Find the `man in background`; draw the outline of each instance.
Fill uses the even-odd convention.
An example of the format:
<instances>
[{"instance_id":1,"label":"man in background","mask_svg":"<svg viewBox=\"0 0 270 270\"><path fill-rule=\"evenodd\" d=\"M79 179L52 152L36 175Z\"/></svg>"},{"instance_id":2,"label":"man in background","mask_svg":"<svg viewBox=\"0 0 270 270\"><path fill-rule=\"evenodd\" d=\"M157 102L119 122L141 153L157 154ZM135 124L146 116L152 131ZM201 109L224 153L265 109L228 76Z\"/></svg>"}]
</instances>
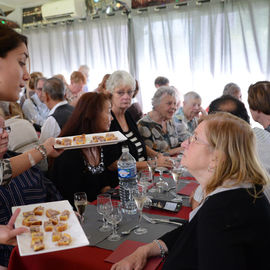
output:
<instances>
[{"instance_id":1,"label":"man in background","mask_svg":"<svg viewBox=\"0 0 270 270\"><path fill-rule=\"evenodd\" d=\"M179 108L179 109L175 114L173 119L176 124L184 124L187 130L190 134L193 134L195 129L198 125L198 121L199 113L206 114L206 112L202 109L201 104L201 99L200 95L195 92L192 91L187 93L184 96L183 106Z\"/></svg>"},{"instance_id":2,"label":"man in background","mask_svg":"<svg viewBox=\"0 0 270 270\"><path fill-rule=\"evenodd\" d=\"M154 82L155 86L157 89L162 86L169 86L169 80L165 77L160 76L156 78Z\"/></svg>"},{"instance_id":3,"label":"man in background","mask_svg":"<svg viewBox=\"0 0 270 270\"><path fill-rule=\"evenodd\" d=\"M64 83L59 79L54 77L47 80L43 88L42 98L47 106L50 110L49 115L47 119L44 123L41 129L41 133L40 137L39 142L42 143L48 138L53 137L57 137L60 133L62 128L67 121L71 114L73 110L72 106L68 104L64 97L65 95L65 90Z\"/></svg>"},{"instance_id":4,"label":"man in background","mask_svg":"<svg viewBox=\"0 0 270 270\"><path fill-rule=\"evenodd\" d=\"M42 102L42 98L41 96L43 87L46 81L46 78L42 77L41 78L37 78L34 85L34 89L35 93L25 100L22 106L22 110L24 114L26 119L27 119L34 124L41 127L46 119L47 119L49 111L48 107Z\"/></svg>"},{"instance_id":5,"label":"man in background","mask_svg":"<svg viewBox=\"0 0 270 270\"><path fill-rule=\"evenodd\" d=\"M242 99L242 95L240 87L238 85L234 83L229 83L227 84L226 84L223 91L223 95L230 95L241 101Z\"/></svg>"}]
</instances>

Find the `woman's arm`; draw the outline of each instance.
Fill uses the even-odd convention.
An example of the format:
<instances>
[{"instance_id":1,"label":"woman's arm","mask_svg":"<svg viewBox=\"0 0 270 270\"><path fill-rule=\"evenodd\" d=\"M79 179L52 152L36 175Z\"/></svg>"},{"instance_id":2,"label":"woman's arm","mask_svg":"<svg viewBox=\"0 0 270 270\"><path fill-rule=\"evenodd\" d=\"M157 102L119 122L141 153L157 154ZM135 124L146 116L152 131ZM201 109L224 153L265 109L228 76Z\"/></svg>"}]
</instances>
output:
<instances>
[{"instance_id":1,"label":"woman's arm","mask_svg":"<svg viewBox=\"0 0 270 270\"><path fill-rule=\"evenodd\" d=\"M171 168L173 164L171 160L167 157L160 154L157 159L157 167L164 167ZM136 163L136 167L138 171L141 170L146 169L148 168L147 161L137 161ZM113 171L117 170L117 164L118 160L117 160L114 162L109 166L108 167L109 170Z\"/></svg>"},{"instance_id":2,"label":"woman's arm","mask_svg":"<svg viewBox=\"0 0 270 270\"><path fill-rule=\"evenodd\" d=\"M10 163L12 171L12 178L14 178L28 169L34 165L31 163L37 163L43 159L44 157L40 151L36 149L32 149L30 150L17 156L10 158ZM53 138L48 138L43 144L45 148L47 153L46 154L50 157L56 157L60 155L63 151L64 150L58 150L54 149L55 139Z\"/></svg>"},{"instance_id":3,"label":"woman's arm","mask_svg":"<svg viewBox=\"0 0 270 270\"><path fill-rule=\"evenodd\" d=\"M159 246L157 243L153 242L151 243L150 243L140 247L134 252L133 253L112 266L111 270L124 270L143 269L143 268L147 262L147 259L150 257L161 255L161 251ZM157 240L162 247L167 254L168 250L165 243L161 240Z\"/></svg>"},{"instance_id":4,"label":"woman's arm","mask_svg":"<svg viewBox=\"0 0 270 270\"><path fill-rule=\"evenodd\" d=\"M173 148L167 151L171 157L172 156L177 155L181 153L184 149L183 147L175 147L177 148Z\"/></svg>"}]
</instances>

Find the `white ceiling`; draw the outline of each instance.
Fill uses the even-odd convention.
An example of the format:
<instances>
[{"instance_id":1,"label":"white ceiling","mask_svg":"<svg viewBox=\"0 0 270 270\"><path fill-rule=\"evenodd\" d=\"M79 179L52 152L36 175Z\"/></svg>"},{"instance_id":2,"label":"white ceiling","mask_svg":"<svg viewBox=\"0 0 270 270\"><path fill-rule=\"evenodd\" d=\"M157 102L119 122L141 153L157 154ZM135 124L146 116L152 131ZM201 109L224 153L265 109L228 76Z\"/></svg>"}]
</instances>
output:
<instances>
[{"instance_id":1,"label":"white ceiling","mask_svg":"<svg viewBox=\"0 0 270 270\"><path fill-rule=\"evenodd\" d=\"M17 7L22 7L20 8L27 7L36 6L40 4L42 4L49 1L50 0L40 0L36 1L30 0L0 0L0 7L4 12L12 10L16 8Z\"/></svg>"}]
</instances>

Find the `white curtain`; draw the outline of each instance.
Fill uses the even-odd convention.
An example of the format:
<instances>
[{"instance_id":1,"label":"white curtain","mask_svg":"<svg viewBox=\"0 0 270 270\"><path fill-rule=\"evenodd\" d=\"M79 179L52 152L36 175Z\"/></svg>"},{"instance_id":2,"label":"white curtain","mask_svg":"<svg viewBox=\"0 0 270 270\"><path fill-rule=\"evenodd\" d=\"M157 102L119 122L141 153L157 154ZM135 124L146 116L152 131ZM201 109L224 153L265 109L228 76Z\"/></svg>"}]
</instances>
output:
<instances>
[{"instance_id":1,"label":"white curtain","mask_svg":"<svg viewBox=\"0 0 270 270\"><path fill-rule=\"evenodd\" d=\"M210 2L197 6L193 0L191 5L172 11L162 11L137 15L136 11L132 11L131 18L129 22L125 16L117 15L111 18L57 26L25 31L29 38L29 49L31 57L32 71L43 71L47 77L62 72L68 79L71 72L78 69L80 64L87 64L90 68L90 89L94 89L101 80L104 74L119 69L129 70L138 79L141 86L141 92L144 112L151 110L151 99L155 91L154 80L159 74L168 77L171 84L178 88L183 93L194 90L202 96L204 108L208 106L211 100L221 95L224 85L229 82L236 82L242 89L244 102L246 102L248 86L256 81L270 79L270 0L227 0L223 2L216 0Z\"/></svg>"},{"instance_id":2,"label":"white curtain","mask_svg":"<svg viewBox=\"0 0 270 270\"><path fill-rule=\"evenodd\" d=\"M144 103L144 111L151 111L151 98L155 90L154 85L154 79L160 75L168 77L171 85L175 86L183 94L189 91L197 91L202 97L204 107L207 107L211 100L221 95L225 84L232 81L238 84L242 89L244 103L247 98L247 89L250 84L260 80L270 79L270 0L232 0L224 2L206 3L199 6L193 5L182 7L174 11L147 13L133 17L133 27L135 43L136 75L141 84L142 96Z\"/></svg>"},{"instance_id":3,"label":"white curtain","mask_svg":"<svg viewBox=\"0 0 270 270\"><path fill-rule=\"evenodd\" d=\"M101 20L90 20L86 22L75 22L71 24L59 24L42 28L28 30L23 32L29 37L29 44L31 71L42 71L45 76L49 77L59 73L64 75L68 82L71 72L78 70L79 66L86 63L90 68L90 72L89 89L92 90L96 88L106 73L110 73L118 69L129 70L128 55L128 25L126 17L121 15Z\"/></svg>"}]
</instances>

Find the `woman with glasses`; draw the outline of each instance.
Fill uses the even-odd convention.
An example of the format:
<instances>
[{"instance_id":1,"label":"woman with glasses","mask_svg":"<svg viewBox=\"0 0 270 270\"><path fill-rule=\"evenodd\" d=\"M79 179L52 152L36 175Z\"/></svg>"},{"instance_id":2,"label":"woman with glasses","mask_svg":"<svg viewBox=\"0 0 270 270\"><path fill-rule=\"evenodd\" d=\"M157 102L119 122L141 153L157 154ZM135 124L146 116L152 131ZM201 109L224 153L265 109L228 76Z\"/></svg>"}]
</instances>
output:
<instances>
[{"instance_id":1,"label":"woman with glasses","mask_svg":"<svg viewBox=\"0 0 270 270\"><path fill-rule=\"evenodd\" d=\"M113 176L116 183L118 182L117 173L117 162L122 153L122 147L123 143L128 146L130 154L137 160L137 170L139 170L147 168L147 157L157 157L157 162L158 166L171 167L172 163L170 160L154 151L146 146L139 132L136 124L129 112L126 110L130 107L135 88L135 80L127 71L117 71L112 73L106 84L106 88L112 95L112 112L113 119L111 123L110 131L119 131L125 135L128 139L127 141L113 145L104 147L104 157L105 165L112 171L114 171Z\"/></svg>"},{"instance_id":2,"label":"woman with glasses","mask_svg":"<svg viewBox=\"0 0 270 270\"><path fill-rule=\"evenodd\" d=\"M27 69L27 64L29 60L27 45L27 38L5 25L0 25L0 100L14 102L18 100L21 89L25 87L26 83L29 79L29 73ZM8 159L0 159L0 184L5 185L9 183L11 179L17 176L48 156L57 156L63 151L56 151L53 146L55 142L55 138L49 138L44 144L37 146L37 147L22 154ZM21 228L13 230L13 224L18 213L17 211L15 217L13 217L8 225L0 227L0 243L10 243L14 244L16 242L15 238L16 234L22 233L26 230Z\"/></svg>"},{"instance_id":3,"label":"woman with glasses","mask_svg":"<svg viewBox=\"0 0 270 270\"><path fill-rule=\"evenodd\" d=\"M142 269L149 257L161 255L165 260L163 269L175 269L236 270L241 269L250 270L257 269L261 270L270 269L270 262L268 258L270 238L270 205L263 192L264 188L269 181L269 177L260 164L256 153L254 133L246 122L228 113L217 113L205 117L195 130L194 136L182 143L184 150L181 162L199 182L205 193L202 203L190 213L189 222L155 240L151 243L140 247L132 254L113 266L112 270Z\"/></svg>"},{"instance_id":4,"label":"woman with glasses","mask_svg":"<svg viewBox=\"0 0 270 270\"><path fill-rule=\"evenodd\" d=\"M145 144L155 151L163 153L165 152L171 155L175 155L179 154L183 150L180 145L189 135L189 133L183 124L175 124L172 118L176 110L176 106L178 97L174 87L166 86L161 86L155 93L152 99L152 105L153 109L138 122L138 128L141 135L144 140Z\"/></svg>"}]
</instances>

